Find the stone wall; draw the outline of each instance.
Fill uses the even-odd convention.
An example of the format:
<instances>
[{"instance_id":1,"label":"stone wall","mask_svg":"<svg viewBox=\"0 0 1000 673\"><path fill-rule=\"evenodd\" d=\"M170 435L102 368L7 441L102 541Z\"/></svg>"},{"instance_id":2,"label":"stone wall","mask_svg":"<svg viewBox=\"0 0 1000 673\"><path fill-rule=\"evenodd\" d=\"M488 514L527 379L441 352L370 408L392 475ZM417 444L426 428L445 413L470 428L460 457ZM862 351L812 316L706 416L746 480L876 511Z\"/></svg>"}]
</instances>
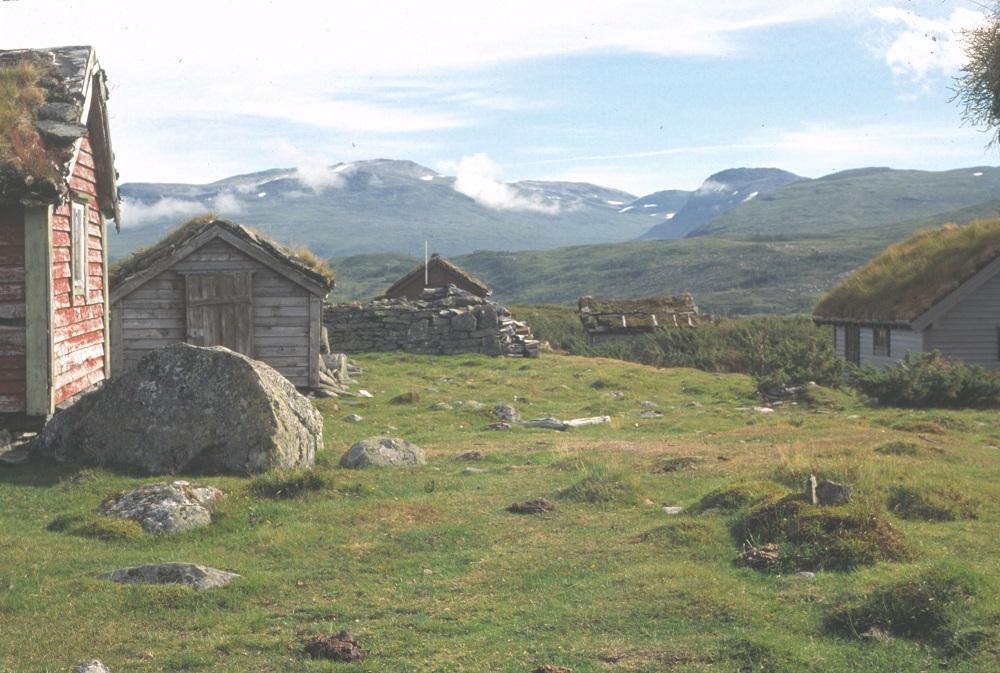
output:
<instances>
[{"instance_id":1,"label":"stone wall","mask_svg":"<svg viewBox=\"0 0 1000 673\"><path fill-rule=\"evenodd\" d=\"M397 299L377 299L367 303L354 303L325 306L323 318L332 351L344 353L394 351L428 354L480 353L490 355L537 355L537 343L515 323L505 308L452 286L427 289L417 300Z\"/></svg>"}]
</instances>

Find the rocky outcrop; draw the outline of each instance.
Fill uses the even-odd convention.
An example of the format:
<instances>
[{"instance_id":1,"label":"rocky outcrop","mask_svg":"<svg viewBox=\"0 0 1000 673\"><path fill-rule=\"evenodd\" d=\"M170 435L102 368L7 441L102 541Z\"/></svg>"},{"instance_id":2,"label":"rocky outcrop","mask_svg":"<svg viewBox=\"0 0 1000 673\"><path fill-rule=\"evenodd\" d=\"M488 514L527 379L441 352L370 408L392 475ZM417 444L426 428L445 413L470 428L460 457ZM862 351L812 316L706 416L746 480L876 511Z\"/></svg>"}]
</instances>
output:
<instances>
[{"instance_id":1,"label":"rocky outcrop","mask_svg":"<svg viewBox=\"0 0 1000 673\"><path fill-rule=\"evenodd\" d=\"M479 353L491 355L537 356L539 346L526 324L515 321L504 307L450 285L445 288L429 288L416 300L389 298L378 299L366 304L356 303L327 306L324 311L324 323L328 331L331 349L342 353L400 351L427 354Z\"/></svg>"},{"instance_id":2,"label":"rocky outcrop","mask_svg":"<svg viewBox=\"0 0 1000 673\"><path fill-rule=\"evenodd\" d=\"M424 452L420 447L398 438L382 437L371 437L355 443L341 458L340 465L347 468L360 468L390 466L410 466L421 465L426 462Z\"/></svg>"},{"instance_id":3,"label":"rocky outcrop","mask_svg":"<svg viewBox=\"0 0 1000 673\"><path fill-rule=\"evenodd\" d=\"M133 520L139 523L146 532L155 534L180 532L208 525L211 521L211 507L225 496L221 490L211 487L193 485L183 480L170 483L149 484L130 491L113 496L102 503L99 509L102 514L116 518Z\"/></svg>"},{"instance_id":4,"label":"rocky outcrop","mask_svg":"<svg viewBox=\"0 0 1000 673\"><path fill-rule=\"evenodd\" d=\"M316 451L322 447L322 415L283 376L269 366L222 347L203 348L182 343L149 353L131 370L109 381L101 388L82 397L75 405L57 414L30 446L35 453L63 462L132 467L154 474L175 473L187 469L220 470L244 473L313 465Z\"/></svg>"},{"instance_id":5,"label":"rocky outcrop","mask_svg":"<svg viewBox=\"0 0 1000 673\"><path fill-rule=\"evenodd\" d=\"M173 562L169 563L151 564L121 569L100 575L99 578L121 583L138 584L181 584L190 586L199 591L224 586L241 575L196 564Z\"/></svg>"}]
</instances>

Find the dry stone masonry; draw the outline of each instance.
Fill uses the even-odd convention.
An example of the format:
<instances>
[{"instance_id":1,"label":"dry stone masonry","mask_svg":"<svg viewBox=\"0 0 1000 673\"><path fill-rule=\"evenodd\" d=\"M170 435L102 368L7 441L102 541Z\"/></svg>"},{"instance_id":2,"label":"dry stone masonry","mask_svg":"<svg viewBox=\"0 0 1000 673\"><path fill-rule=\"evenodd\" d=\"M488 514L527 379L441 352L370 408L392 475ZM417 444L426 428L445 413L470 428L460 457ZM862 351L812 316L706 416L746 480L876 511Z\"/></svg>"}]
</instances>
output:
<instances>
[{"instance_id":1,"label":"dry stone masonry","mask_svg":"<svg viewBox=\"0 0 1000 673\"><path fill-rule=\"evenodd\" d=\"M504 307L450 285L445 288L428 288L415 300L388 298L377 299L365 304L355 303L326 306L324 313L324 324L328 330L331 350L344 353L398 351L425 354L479 353L496 356L536 357L540 344L534 339L528 326L515 320Z\"/></svg>"}]
</instances>

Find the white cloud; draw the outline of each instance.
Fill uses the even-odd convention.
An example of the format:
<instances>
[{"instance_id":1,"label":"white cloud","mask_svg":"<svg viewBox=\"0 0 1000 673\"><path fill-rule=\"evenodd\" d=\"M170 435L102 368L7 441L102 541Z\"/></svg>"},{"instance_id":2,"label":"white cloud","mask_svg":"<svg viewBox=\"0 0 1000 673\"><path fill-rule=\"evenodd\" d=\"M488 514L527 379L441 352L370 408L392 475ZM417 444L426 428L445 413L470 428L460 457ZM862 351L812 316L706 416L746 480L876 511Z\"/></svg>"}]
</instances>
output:
<instances>
[{"instance_id":1,"label":"white cloud","mask_svg":"<svg viewBox=\"0 0 1000 673\"><path fill-rule=\"evenodd\" d=\"M539 194L524 194L512 185L501 182L497 179L501 169L484 153L463 157L455 168L455 175L454 189L459 192L468 196L484 206L498 210L518 210L554 214L559 212L560 207L558 203L547 202Z\"/></svg>"},{"instance_id":2,"label":"white cloud","mask_svg":"<svg viewBox=\"0 0 1000 673\"><path fill-rule=\"evenodd\" d=\"M167 197L149 204L127 199L123 200L121 207L122 213L120 225L128 228L147 224L153 221L169 218L180 220L208 212L211 208L200 202Z\"/></svg>"},{"instance_id":3,"label":"white cloud","mask_svg":"<svg viewBox=\"0 0 1000 673\"><path fill-rule=\"evenodd\" d=\"M981 23L985 17L983 13L964 8L954 9L947 17L931 18L900 7L882 6L871 9L872 16L888 25L889 37L880 49L882 57L895 75L919 83L935 73L950 75L956 72L966 61L962 39L962 32Z\"/></svg>"},{"instance_id":4,"label":"white cloud","mask_svg":"<svg viewBox=\"0 0 1000 673\"><path fill-rule=\"evenodd\" d=\"M211 210L217 214L230 216L240 214L244 212L243 206L234 194L230 192L220 192L211 200Z\"/></svg>"}]
</instances>

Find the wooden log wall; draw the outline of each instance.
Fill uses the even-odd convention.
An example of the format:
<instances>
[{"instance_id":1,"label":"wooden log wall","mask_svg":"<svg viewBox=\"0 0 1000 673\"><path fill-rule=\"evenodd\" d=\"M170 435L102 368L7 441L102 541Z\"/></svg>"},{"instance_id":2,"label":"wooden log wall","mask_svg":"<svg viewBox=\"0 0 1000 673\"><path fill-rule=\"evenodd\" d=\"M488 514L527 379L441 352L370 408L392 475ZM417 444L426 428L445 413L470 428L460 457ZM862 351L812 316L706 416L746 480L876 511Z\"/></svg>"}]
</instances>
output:
<instances>
[{"instance_id":1,"label":"wooden log wall","mask_svg":"<svg viewBox=\"0 0 1000 673\"><path fill-rule=\"evenodd\" d=\"M18 206L0 206L0 412L16 413L25 411L26 395L25 345L25 275L24 252L24 210Z\"/></svg>"}]
</instances>

